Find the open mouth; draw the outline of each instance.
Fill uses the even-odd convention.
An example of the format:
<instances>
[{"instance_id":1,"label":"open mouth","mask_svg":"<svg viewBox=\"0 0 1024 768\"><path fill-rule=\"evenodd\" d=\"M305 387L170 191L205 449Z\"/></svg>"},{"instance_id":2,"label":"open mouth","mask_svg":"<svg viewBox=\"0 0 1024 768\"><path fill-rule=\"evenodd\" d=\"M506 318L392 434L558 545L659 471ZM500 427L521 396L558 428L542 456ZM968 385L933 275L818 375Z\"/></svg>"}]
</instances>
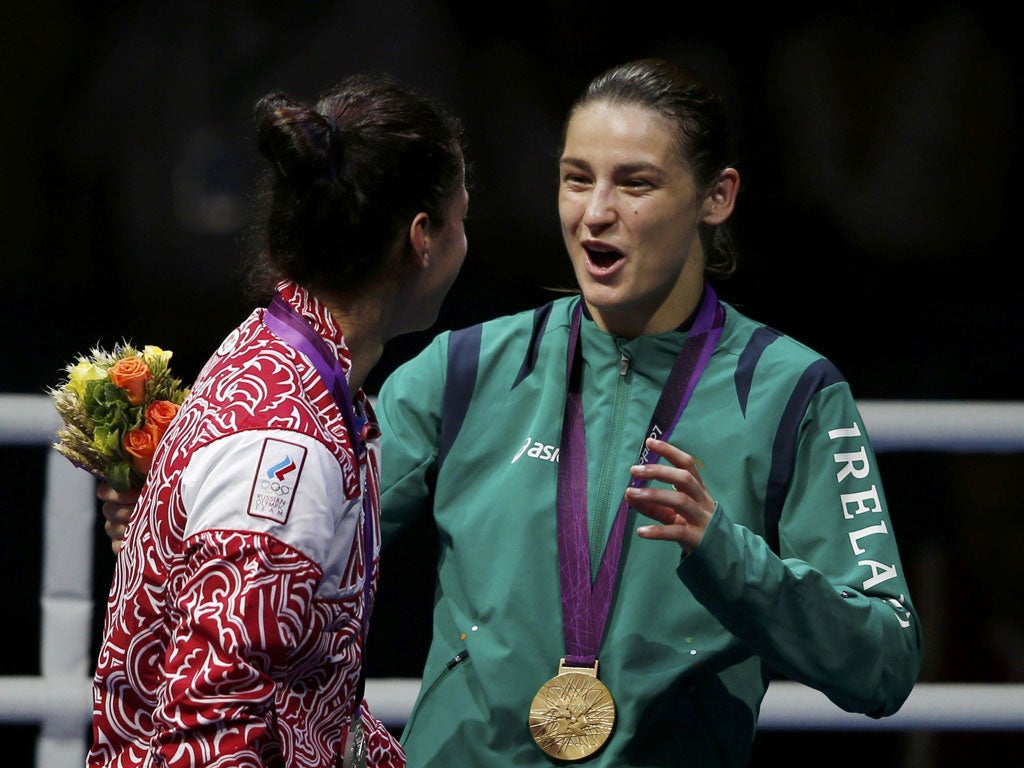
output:
<instances>
[{"instance_id":1,"label":"open mouth","mask_svg":"<svg viewBox=\"0 0 1024 768\"><path fill-rule=\"evenodd\" d=\"M600 269L608 269L623 258L623 254L619 251L608 246L600 245L583 245L584 249L587 254L589 260L592 264Z\"/></svg>"}]
</instances>

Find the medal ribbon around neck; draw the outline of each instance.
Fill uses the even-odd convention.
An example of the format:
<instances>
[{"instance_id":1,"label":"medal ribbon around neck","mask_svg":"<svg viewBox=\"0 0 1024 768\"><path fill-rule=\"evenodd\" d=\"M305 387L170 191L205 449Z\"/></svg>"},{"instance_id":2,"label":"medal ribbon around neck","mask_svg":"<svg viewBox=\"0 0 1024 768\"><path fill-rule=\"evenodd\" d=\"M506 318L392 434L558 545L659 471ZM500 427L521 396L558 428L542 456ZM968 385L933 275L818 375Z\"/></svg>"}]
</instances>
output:
<instances>
[{"instance_id":1,"label":"medal ribbon around neck","mask_svg":"<svg viewBox=\"0 0 1024 768\"><path fill-rule=\"evenodd\" d=\"M559 564L567 667L594 667L614 592L629 506L624 498L620 505L599 568L596 581L591 581L587 528L587 477L585 435L581 389L582 370L580 344L582 299L573 313L567 356L567 396L559 454L557 499ZM707 285L695 320L679 353L656 406L646 435L668 439L680 419L722 333L726 313L711 286ZM658 457L647 449L644 441L637 461L654 464ZM633 478L630 487L641 487L646 481Z\"/></svg>"},{"instance_id":2,"label":"medal ribbon around neck","mask_svg":"<svg viewBox=\"0 0 1024 768\"><path fill-rule=\"evenodd\" d=\"M264 316L264 325L279 338L307 358L317 371L341 411L358 465L363 449L362 431L356 429L356 424L362 422L355 413L344 369L326 341L310 326L306 319L289 304L280 294L275 294ZM363 624L362 643L364 650L368 630L371 606L371 592L373 561L374 519L373 509L369 502L367 490L363 488L361 498L364 521L364 553L365 573L363 595ZM354 702L353 720L360 715L365 681L365 663L360 670L359 684Z\"/></svg>"}]
</instances>

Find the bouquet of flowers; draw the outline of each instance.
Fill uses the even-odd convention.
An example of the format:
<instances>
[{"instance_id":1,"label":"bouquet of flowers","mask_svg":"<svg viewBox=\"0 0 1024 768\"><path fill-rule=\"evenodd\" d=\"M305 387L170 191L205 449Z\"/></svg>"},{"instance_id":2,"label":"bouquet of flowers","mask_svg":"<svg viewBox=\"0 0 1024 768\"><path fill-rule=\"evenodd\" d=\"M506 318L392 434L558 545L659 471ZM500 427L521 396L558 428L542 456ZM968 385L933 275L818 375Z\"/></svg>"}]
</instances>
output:
<instances>
[{"instance_id":1,"label":"bouquet of flowers","mask_svg":"<svg viewBox=\"0 0 1024 768\"><path fill-rule=\"evenodd\" d=\"M142 487L157 445L188 392L171 373L168 363L173 353L148 344L140 351L127 343L120 343L110 352L95 347L88 356L80 356L65 368L68 377L59 386L48 390L63 421L53 447L77 466L87 470L120 492Z\"/></svg>"}]
</instances>

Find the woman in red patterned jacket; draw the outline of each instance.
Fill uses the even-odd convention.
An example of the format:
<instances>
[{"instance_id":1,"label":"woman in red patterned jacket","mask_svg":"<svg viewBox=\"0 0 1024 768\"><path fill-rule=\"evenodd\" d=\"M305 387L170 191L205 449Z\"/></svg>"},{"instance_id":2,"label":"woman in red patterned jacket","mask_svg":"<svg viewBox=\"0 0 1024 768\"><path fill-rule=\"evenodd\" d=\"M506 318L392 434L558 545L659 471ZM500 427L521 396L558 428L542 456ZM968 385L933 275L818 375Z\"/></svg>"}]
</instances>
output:
<instances>
[{"instance_id":1,"label":"woman in red patterned jacket","mask_svg":"<svg viewBox=\"0 0 1024 768\"><path fill-rule=\"evenodd\" d=\"M269 306L258 308L228 336L206 365L163 439L122 544L112 585L94 684L93 740L88 766L322 768L344 764L404 766L402 749L362 702L362 652L373 600L379 545L378 448L374 414L361 386L389 337L430 326L464 259L467 248L463 224L468 203L459 123L429 98L383 77L356 76L343 82L311 106L271 93L255 107L260 151L272 165L262 203L263 244L252 273L275 287Z\"/></svg>"}]
</instances>

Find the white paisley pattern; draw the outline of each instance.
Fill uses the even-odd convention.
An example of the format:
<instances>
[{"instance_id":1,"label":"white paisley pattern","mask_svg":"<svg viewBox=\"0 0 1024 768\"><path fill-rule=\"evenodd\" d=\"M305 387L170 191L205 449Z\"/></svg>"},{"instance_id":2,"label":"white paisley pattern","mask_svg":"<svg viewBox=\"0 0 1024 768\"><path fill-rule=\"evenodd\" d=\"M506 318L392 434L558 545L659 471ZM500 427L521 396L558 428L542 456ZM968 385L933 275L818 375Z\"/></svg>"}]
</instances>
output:
<instances>
[{"instance_id":1,"label":"white paisley pattern","mask_svg":"<svg viewBox=\"0 0 1024 768\"><path fill-rule=\"evenodd\" d=\"M322 768L338 765L358 689L364 621L363 586L366 577L361 496L366 493L373 516L379 518L378 457L372 410L363 392L354 395L370 425L363 463L355 455L339 408L307 359L277 338L262 324L263 310L258 310L228 337L205 367L159 449L118 558L94 683L93 741L88 766L195 768L199 766ZM255 514L252 502L262 455L244 448L271 443L293 445L300 456L310 455L305 494L289 495L266 515ZM351 363L340 331L322 305L300 287L285 282L278 290L334 348L346 371ZM370 766L401 768L406 763L400 745L364 708ZM274 484L279 495L293 494L303 469L296 464L293 485ZM376 583L380 534L375 533L370 578ZM329 532L315 547L310 532ZM323 488L341 489L331 499Z\"/></svg>"}]
</instances>

